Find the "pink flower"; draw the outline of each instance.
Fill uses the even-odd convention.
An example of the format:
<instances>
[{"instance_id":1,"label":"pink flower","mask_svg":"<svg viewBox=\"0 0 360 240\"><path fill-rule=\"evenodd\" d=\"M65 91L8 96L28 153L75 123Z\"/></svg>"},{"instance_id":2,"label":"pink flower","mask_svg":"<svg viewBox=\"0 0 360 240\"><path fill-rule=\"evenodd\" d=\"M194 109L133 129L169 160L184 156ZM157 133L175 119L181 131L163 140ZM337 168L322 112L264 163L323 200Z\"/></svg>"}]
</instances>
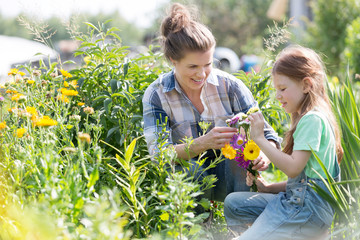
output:
<instances>
[{"instance_id":1,"label":"pink flower","mask_svg":"<svg viewBox=\"0 0 360 240\"><path fill-rule=\"evenodd\" d=\"M242 154L239 154L233 159L239 163L238 166L244 168L242 169L246 169L248 168L250 163L252 162L250 161L245 160L244 155L245 154L240 153Z\"/></svg>"},{"instance_id":2,"label":"pink flower","mask_svg":"<svg viewBox=\"0 0 360 240\"><path fill-rule=\"evenodd\" d=\"M239 116L234 116L233 118L226 120L226 124L227 123L229 127L234 127L237 122L238 122L239 118Z\"/></svg>"},{"instance_id":3,"label":"pink flower","mask_svg":"<svg viewBox=\"0 0 360 240\"><path fill-rule=\"evenodd\" d=\"M246 142L245 135L237 133L236 135L235 133L230 141L230 145L235 149L238 149L242 147Z\"/></svg>"}]
</instances>

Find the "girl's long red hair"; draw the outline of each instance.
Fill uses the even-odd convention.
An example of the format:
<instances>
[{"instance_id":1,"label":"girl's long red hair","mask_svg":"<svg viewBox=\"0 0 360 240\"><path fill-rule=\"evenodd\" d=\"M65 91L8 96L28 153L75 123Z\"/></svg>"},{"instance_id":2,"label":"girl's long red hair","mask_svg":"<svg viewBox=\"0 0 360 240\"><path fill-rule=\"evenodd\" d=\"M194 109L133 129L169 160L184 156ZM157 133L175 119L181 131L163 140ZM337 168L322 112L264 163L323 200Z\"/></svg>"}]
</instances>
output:
<instances>
[{"instance_id":1,"label":"girl's long red hair","mask_svg":"<svg viewBox=\"0 0 360 240\"><path fill-rule=\"evenodd\" d=\"M335 134L336 146L336 151L339 164L343 155L343 150L341 144L341 132L335 116L332 110L328 95L327 94L325 82L327 79L323 62L317 53L310 49L296 45L285 48L278 56L274 64L272 71L273 75L279 74L284 75L295 81L301 81L305 78L308 77L312 79L312 86L309 92L307 93L301 106L301 113L291 113L291 126L285 135L285 145L283 150L285 153L292 154L294 143L293 135L300 119L309 111L315 108L320 108L325 115L326 113Z\"/></svg>"}]
</instances>

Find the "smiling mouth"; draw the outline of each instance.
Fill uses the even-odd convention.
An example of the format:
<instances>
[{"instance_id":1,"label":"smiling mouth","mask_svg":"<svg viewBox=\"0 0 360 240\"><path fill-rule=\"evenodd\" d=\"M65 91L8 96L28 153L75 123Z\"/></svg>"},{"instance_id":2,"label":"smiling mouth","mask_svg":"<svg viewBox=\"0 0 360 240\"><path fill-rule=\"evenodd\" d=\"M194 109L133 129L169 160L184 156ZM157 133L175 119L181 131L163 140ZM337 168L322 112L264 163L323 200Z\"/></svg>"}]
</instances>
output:
<instances>
[{"instance_id":1,"label":"smiling mouth","mask_svg":"<svg viewBox=\"0 0 360 240\"><path fill-rule=\"evenodd\" d=\"M193 79L192 79L194 82L199 83L203 82L203 79L197 79L199 80Z\"/></svg>"}]
</instances>

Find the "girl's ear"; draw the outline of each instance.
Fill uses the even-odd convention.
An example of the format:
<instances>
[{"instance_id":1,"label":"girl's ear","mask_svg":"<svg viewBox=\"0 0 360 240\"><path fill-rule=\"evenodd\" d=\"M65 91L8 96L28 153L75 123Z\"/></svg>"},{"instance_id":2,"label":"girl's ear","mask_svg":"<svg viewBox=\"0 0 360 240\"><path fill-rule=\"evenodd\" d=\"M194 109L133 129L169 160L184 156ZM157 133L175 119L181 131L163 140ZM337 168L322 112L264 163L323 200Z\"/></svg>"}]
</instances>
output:
<instances>
[{"instance_id":1,"label":"girl's ear","mask_svg":"<svg viewBox=\"0 0 360 240\"><path fill-rule=\"evenodd\" d=\"M307 93L312 89L313 85L313 79L309 77L305 77L302 82L303 82L303 92L306 93Z\"/></svg>"}]
</instances>

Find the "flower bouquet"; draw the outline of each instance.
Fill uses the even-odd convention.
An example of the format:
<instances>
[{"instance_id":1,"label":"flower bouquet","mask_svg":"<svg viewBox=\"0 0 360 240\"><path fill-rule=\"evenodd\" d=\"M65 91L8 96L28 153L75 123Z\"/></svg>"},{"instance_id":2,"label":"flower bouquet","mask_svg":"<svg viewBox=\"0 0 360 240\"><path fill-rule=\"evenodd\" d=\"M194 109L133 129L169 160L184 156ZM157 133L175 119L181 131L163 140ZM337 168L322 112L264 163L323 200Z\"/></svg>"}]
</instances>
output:
<instances>
[{"instance_id":1,"label":"flower bouquet","mask_svg":"<svg viewBox=\"0 0 360 240\"><path fill-rule=\"evenodd\" d=\"M254 141L250 139L250 122L247 117L252 113L259 111L259 108L253 107L245 114L241 112L234 116L233 118L226 120L227 125L238 129L238 131L231 139L230 143L226 144L224 148L221 149L223 155L230 160L234 160L239 163L238 165L253 174L256 178L258 174L259 174L257 170L253 170L252 167L254 166L252 161L258 158L260 154L260 149ZM257 187L254 182L252 186L252 191L257 192Z\"/></svg>"}]
</instances>

